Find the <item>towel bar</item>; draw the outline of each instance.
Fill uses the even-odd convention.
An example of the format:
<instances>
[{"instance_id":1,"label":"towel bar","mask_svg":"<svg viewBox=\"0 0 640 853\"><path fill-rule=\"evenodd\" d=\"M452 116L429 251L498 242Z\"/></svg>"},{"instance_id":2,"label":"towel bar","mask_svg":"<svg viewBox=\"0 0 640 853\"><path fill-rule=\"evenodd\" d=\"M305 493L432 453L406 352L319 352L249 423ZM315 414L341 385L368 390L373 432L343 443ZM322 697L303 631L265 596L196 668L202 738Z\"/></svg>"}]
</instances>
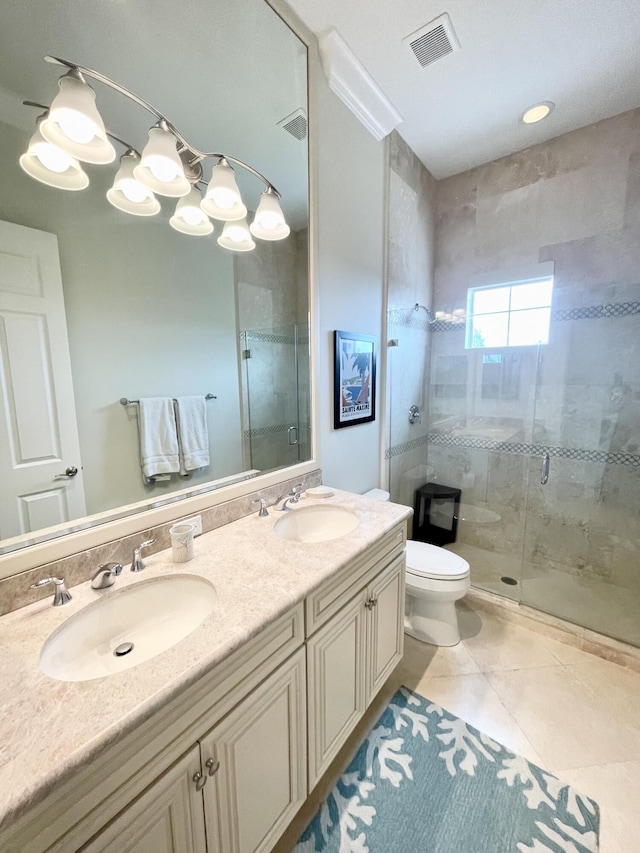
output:
<instances>
[{"instance_id":1,"label":"towel bar","mask_svg":"<svg viewBox=\"0 0 640 853\"><path fill-rule=\"evenodd\" d=\"M121 397L119 402L122 406L126 406L135 404L139 404L140 400L138 399L129 399L125 397ZM205 399L208 400L217 399L217 397L210 393L205 394ZM175 398L173 398L173 399L175 403Z\"/></svg>"}]
</instances>

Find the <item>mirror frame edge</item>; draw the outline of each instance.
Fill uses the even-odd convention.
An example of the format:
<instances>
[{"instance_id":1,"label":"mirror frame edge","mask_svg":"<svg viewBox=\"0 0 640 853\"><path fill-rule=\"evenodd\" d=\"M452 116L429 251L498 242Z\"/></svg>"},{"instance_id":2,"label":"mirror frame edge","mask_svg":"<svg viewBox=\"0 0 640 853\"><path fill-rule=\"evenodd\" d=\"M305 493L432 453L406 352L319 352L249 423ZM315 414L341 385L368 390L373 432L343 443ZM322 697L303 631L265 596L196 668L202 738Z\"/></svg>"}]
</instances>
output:
<instances>
[{"instance_id":1,"label":"mirror frame edge","mask_svg":"<svg viewBox=\"0 0 640 853\"><path fill-rule=\"evenodd\" d=\"M311 428L311 458L306 461L216 489L160 507L143 511L131 516L104 522L83 530L63 534L55 538L19 549L0 556L0 581L57 560L72 556L87 550L180 518L198 513L231 500L239 498L291 479L319 470L316 421L317 407L317 383L315 379L316 346L318 323L318 301L316 284L318 227L314 211L317 187L317 146L314 87L310 84L312 76L319 73L320 63L316 36L286 4L283 0L264 0L302 42L307 50L308 165L309 230L308 249L310 402Z\"/></svg>"}]
</instances>

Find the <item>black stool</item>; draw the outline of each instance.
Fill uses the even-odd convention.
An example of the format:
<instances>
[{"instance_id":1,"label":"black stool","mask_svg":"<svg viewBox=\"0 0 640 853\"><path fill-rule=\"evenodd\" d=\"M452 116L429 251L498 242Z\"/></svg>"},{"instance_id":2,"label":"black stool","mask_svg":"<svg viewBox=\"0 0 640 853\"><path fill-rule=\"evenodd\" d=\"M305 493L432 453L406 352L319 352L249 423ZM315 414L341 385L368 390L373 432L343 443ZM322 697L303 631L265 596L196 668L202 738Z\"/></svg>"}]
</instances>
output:
<instances>
[{"instance_id":1,"label":"black stool","mask_svg":"<svg viewBox=\"0 0 640 853\"><path fill-rule=\"evenodd\" d=\"M413 540L426 542L437 545L452 543L456 541L461 490L446 486L433 483L427 483L415 490L414 510L412 536Z\"/></svg>"}]
</instances>

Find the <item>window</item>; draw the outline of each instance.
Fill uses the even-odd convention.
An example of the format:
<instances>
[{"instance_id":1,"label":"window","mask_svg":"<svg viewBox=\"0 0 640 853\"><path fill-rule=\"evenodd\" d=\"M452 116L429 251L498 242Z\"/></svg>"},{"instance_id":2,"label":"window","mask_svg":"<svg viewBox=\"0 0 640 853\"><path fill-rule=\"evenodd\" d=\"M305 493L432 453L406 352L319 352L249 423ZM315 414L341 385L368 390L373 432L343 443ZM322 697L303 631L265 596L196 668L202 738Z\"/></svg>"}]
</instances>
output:
<instances>
[{"instance_id":1,"label":"window","mask_svg":"<svg viewBox=\"0 0 640 853\"><path fill-rule=\"evenodd\" d=\"M548 344L553 282L553 276L548 277L487 286L469 288L468 293L466 343L466 348L483 348Z\"/></svg>"}]
</instances>

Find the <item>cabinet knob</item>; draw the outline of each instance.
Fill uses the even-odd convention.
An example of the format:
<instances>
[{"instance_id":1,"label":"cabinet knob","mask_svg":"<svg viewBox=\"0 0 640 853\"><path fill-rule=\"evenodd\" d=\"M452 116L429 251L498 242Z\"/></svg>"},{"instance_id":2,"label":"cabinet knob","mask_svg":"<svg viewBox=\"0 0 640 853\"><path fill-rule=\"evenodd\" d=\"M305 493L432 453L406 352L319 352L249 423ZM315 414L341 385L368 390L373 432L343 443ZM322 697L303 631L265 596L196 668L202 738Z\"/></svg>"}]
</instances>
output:
<instances>
[{"instance_id":1,"label":"cabinet knob","mask_svg":"<svg viewBox=\"0 0 640 853\"><path fill-rule=\"evenodd\" d=\"M208 772L209 776L214 776L218 770L220 766L220 762L210 757L206 762L205 766L208 768Z\"/></svg>"},{"instance_id":2,"label":"cabinet knob","mask_svg":"<svg viewBox=\"0 0 640 853\"><path fill-rule=\"evenodd\" d=\"M193 777L193 782L195 782L196 790L199 791L204 787L208 779L208 777L204 775L198 770Z\"/></svg>"},{"instance_id":3,"label":"cabinet knob","mask_svg":"<svg viewBox=\"0 0 640 853\"><path fill-rule=\"evenodd\" d=\"M370 610L375 606L377 605L377 600L372 597L365 603L365 607L369 610Z\"/></svg>"}]
</instances>

